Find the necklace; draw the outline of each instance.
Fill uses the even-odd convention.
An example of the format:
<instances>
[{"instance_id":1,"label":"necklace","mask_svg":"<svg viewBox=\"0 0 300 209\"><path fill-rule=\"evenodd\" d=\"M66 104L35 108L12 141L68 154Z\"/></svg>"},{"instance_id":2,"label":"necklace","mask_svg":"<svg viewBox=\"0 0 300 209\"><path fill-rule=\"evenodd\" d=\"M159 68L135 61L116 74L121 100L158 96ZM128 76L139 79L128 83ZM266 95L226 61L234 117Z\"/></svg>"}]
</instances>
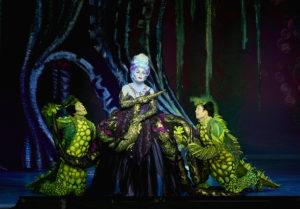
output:
<instances>
[{"instance_id":1,"label":"necklace","mask_svg":"<svg viewBox=\"0 0 300 209\"><path fill-rule=\"evenodd\" d=\"M133 84L130 84L129 86L134 94L133 97L134 95L134 99L135 98L145 95L145 94L147 90L147 86L145 85L144 84L142 88L141 89L141 90L135 88Z\"/></svg>"}]
</instances>

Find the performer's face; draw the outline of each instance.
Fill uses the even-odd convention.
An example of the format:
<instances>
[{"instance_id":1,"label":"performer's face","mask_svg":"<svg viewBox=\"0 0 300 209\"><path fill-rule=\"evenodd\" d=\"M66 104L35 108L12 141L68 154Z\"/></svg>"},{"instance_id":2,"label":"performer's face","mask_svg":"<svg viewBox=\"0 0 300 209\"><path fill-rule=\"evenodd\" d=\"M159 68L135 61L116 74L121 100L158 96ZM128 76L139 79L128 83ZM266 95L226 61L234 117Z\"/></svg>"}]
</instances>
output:
<instances>
[{"instance_id":1,"label":"performer's face","mask_svg":"<svg viewBox=\"0 0 300 209\"><path fill-rule=\"evenodd\" d=\"M207 115L207 111L205 110L204 109L202 105L198 105L195 111L196 117L199 121L200 120L206 117Z\"/></svg>"},{"instance_id":2,"label":"performer's face","mask_svg":"<svg viewBox=\"0 0 300 209\"><path fill-rule=\"evenodd\" d=\"M84 106L81 102L76 102L75 105L76 114L81 115L83 116L87 114L86 108Z\"/></svg>"},{"instance_id":3,"label":"performer's face","mask_svg":"<svg viewBox=\"0 0 300 209\"><path fill-rule=\"evenodd\" d=\"M145 81L147 76L146 77L146 73L145 69L141 68L137 68L134 72L134 76L133 76L135 81L138 82L143 82Z\"/></svg>"}]
</instances>

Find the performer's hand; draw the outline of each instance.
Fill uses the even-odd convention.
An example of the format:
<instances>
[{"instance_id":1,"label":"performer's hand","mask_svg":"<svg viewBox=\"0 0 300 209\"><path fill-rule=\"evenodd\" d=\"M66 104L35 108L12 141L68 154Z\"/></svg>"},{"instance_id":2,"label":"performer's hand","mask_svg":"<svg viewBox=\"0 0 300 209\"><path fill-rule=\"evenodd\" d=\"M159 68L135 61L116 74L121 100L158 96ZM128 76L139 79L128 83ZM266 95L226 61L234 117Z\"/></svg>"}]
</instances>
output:
<instances>
[{"instance_id":1,"label":"performer's hand","mask_svg":"<svg viewBox=\"0 0 300 209\"><path fill-rule=\"evenodd\" d=\"M152 94L146 95L148 96L143 96L139 97L136 99L138 103L149 103L150 100L154 99L160 95L161 94L165 92L166 91L165 89L163 90Z\"/></svg>"},{"instance_id":2,"label":"performer's hand","mask_svg":"<svg viewBox=\"0 0 300 209\"><path fill-rule=\"evenodd\" d=\"M54 103L49 103L45 105L42 109L42 113L45 115L52 116L50 115L56 114L58 110L60 110L62 106L60 105L58 105Z\"/></svg>"}]
</instances>

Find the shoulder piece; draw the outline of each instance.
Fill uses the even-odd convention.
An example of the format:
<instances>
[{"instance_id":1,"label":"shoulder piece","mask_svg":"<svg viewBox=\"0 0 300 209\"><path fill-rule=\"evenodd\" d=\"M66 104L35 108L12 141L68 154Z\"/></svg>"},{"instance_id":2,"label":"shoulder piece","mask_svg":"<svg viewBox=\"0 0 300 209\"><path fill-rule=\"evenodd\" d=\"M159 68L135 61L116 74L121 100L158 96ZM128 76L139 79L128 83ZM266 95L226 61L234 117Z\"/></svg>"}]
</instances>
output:
<instances>
[{"instance_id":1,"label":"shoulder piece","mask_svg":"<svg viewBox=\"0 0 300 209\"><path fill-rule=\"evenodd\" d=\"M236 159L240 159L239 158L242 153L240 145L237 139L237 138L232 135L227 127L227 123L226 122L220 115L216 114L214 118L215 120L219 122L224 129L225 130L224 145L225 149L229 151L230 153L234 155Z\"/></svg>"},{"instance_id":2,"label":"shoulder piece","mask_svg":"<svg viewBox=\"0 0 300 209\"><path fill-rule=\"evenodd\" d=\"M226 130L226 132L229 132L229 130L228 130L226 121L218 114L214 114L216 115L212 118L219 123L221 125L224 130Z\"/></svg>"},{"instance_id":3,"label":"shoulder piece","mask_svg":"<svg viewBox=\"0 0 300 209\"><path fill-rule=\"evenodd\" d=\"M225 132L224 129L220 123L216 120L213 119L209 121L209 129L210 135L212 139L213 140L217 143L223 143L224 135Z\"/></svg>"}]
</instances>

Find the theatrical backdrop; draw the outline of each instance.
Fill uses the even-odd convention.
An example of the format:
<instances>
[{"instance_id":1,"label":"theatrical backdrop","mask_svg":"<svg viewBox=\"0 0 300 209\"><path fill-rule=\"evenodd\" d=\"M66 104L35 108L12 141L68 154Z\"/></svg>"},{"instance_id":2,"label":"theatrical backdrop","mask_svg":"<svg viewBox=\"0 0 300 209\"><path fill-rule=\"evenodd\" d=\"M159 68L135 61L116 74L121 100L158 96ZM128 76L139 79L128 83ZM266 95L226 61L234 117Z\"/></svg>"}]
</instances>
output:
<instances>
[{"instance_id":1,"label":"theatrical backdrop","mask_svg":"<svg viewBox=\"0 0 300 209\"><path fill-rule=\"evenodd\" d=\"M1 108L0 171L19 170L27 170L38 171L42 169L48 169L57 158L52 136L41 113L42 106L49 102L61 102L70 94L77 96L86 106L88 113L87 118L96 124L105 119L115 108L120 108L118 95L123 85L131 82L129 74L130 61L135 54L145 53L151 61L151 71L146 83L156 91L166 89L166 93L158 97L158 112L171 113L183 117L192 124L196 126L195 108L188 98L195 96L209 95L214 98L218 105L220 114L226 120L233 135L237 137L244 153L250 159L299 159L300 149L300 12L294 0L202 0L123 0L35 0L17 1L1 0Z\"/></svg>"}]
</instances>

